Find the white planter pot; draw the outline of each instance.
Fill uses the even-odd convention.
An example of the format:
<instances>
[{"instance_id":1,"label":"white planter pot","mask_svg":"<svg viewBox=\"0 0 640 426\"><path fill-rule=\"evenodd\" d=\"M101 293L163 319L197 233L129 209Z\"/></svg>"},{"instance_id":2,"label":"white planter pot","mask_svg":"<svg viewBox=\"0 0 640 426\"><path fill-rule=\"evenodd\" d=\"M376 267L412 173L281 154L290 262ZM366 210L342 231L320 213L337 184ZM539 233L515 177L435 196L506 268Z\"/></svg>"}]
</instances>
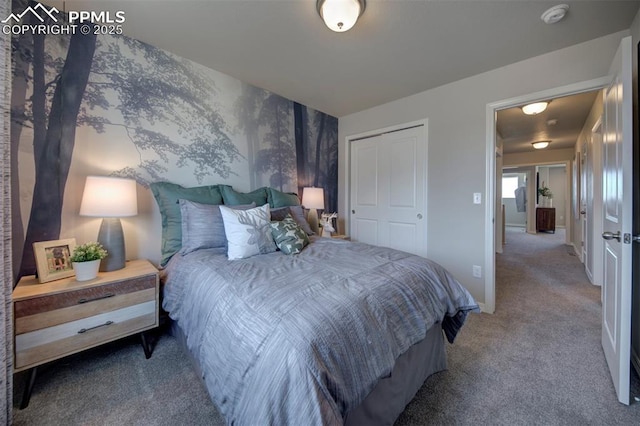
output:
<instances>
[{"instance_id":1,"label":"white planter pot","mask_svg":"<svg viewBox=\"0 0 640 426\"><path fill-rule=\"evenodd\" d=\"M92 260L94 261L82 262L72 262L76 277L76 281L84 281L93 279L97 277L98 272L100 264L100 260Z\"/></svg>"}]
</instances>

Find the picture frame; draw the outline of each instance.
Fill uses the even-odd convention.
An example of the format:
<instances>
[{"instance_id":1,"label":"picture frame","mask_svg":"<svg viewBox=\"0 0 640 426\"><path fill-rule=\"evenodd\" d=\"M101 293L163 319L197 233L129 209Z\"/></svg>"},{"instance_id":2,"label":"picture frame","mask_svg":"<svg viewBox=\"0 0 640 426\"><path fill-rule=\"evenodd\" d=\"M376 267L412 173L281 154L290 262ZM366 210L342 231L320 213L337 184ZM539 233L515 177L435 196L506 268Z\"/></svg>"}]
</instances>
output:
<instances>
[{"instance_id":1,"label":"picture frame","mask_svg":"<svg viewBox=\"0 0 640 426\"><path fill-rule=\"evenodd\" d=\"M43 283L55 280L74 276L75 272L70 258L75 248L76 244L75 238L69 238L67 239L53 240L33 243L33 249L36 263L37 277L40 283Z\"/></svg>"}]
</instances>

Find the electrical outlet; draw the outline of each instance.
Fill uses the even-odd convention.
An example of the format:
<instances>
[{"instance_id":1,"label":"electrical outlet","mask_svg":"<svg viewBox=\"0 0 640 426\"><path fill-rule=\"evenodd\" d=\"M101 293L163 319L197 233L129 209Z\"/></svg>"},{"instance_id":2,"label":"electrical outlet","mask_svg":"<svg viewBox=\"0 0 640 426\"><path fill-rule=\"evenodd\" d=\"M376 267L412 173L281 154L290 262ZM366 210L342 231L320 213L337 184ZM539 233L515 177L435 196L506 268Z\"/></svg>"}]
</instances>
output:
<instances>
[{"instance_id":1,"label":"electrical outlet","mask_svg":"<svg viewBox=\"0 0 640 426\"><path fill-rule=\"evenodd\" d=\"M473 277L480 278L481 278L482 274L482 270L481 266L477 265L473 265L472 269L472 273Z\"/></svg>"},{"instance_id":2,"label":"electrical outlet","mask_svg":"<svg viewBox=\"0 0 640 426\"><path fill-rule=\"evenodd\" d=\"M476 204L481 204L481 193L474 193L473 196L473 203Z\"/></svg>"}]
</instances>

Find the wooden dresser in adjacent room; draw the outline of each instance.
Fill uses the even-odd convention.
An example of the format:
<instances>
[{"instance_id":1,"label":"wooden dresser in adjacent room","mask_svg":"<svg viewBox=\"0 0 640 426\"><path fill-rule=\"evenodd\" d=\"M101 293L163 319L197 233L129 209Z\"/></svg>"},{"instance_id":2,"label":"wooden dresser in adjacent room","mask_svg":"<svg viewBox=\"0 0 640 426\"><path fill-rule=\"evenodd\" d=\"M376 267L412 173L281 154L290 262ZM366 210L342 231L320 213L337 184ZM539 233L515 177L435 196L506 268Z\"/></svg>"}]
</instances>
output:
<instances>
[{"instance_id":1,"label":"wooden dresser in adjacent room","mask_svg":"<svg viewBox=\"0 0 640 426\"><path fill-rule=\"evenodd\" d=\"M551 232L555 233L555 208L547 207L536 207L536 232Z\"/></svg>"}]
</instances>

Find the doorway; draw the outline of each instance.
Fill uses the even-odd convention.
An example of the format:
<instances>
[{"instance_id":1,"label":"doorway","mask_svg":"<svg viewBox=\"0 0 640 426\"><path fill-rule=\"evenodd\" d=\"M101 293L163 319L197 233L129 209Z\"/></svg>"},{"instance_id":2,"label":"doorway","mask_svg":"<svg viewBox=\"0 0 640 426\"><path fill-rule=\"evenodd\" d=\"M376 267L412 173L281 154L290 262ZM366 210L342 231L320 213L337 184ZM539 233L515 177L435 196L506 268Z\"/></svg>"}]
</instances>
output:
<instances>
[{"instance_id":1,"label":"doorway","mask_svg":"<svg viewBox=\"0 0 640 426\"><path fill-rule=\"evenodd\" d=\"M496 183L498 174L496 167L498 160L505 165L509 159L504 151L504 138L496 127L498 114L502 111L519 107L526 104L538 101L554 99L600 90L611 82L607 77L583 82L497 102L487 105L486 113L487 121L487 180L486 192L488 200L493 200L486 203L486 214L487 222L485 227L487 247L485 259L485 269L487 273L485 277L485 311L490 312L495 312L495 269L496 241L500 241L496 236L495 220L498 207L497 200L501 199L502 194L496 192L501 188ZM570 157L559 159L550 159L546 162L550 164L564 162L568 165L567 169L569 175L573 175L574 150L569 150ZM577 208L573 208L574 204L571 204L569 220L566 226L567 235L574 237ZM527 161L520 158L521 164L542 164L546 161ZM515 153L510 159L516 161L521 154ZM523 150L525 145L531 146L531 141L522 142ZM575 181L571 189L572 199L575 192Z\"/></svg>"}]
</instances>

